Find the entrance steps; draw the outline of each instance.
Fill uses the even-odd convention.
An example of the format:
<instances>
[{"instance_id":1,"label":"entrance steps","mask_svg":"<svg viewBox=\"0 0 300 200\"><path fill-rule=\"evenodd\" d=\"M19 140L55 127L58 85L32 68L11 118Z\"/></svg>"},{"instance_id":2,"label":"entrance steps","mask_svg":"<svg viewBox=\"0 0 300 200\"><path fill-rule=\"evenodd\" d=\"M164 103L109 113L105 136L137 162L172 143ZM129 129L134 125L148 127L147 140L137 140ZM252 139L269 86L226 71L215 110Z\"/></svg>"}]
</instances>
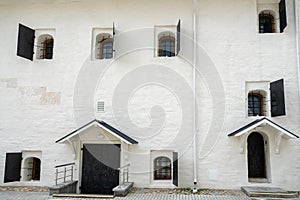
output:
<instances>
[{"instance_id":1,"label":"entrance steps","mask_svg":"<svg viewBox=\"0 0 300 200\"><path fill-rule=\"evenodd\" d=\"M254 197L251 199L258 200L268 200L288 198L297 198L298 196L298 194L294 192L290 192L277 187L251 187L243 186L245 187L241 187L241 189L247 196L252 197Z\"/></svg>"},{"instance_id":2,"label":"entrance steps","mask_svg":"<svg viewBox=\"0 0 300 200\"><path fill-rule=\"evenodd\" d=\"M127 195L132 187L133 187L133 182L127 182L120 184L121 185L114 187L116 188L113 188L114 195L117 196L121 196L123 197Z\"/></svg>"},{"instance_id":3,"label":"entrance steps","mask_svg":"<svg viewBox=\"0 0 300 200\"><path fill-rule=\"evenodd\" d=\"M76 193L77 182L79 181L69 181L64 183L59 184L49 187L49 193L50 195L66 193Z\"/></svg>"}]
</instances>

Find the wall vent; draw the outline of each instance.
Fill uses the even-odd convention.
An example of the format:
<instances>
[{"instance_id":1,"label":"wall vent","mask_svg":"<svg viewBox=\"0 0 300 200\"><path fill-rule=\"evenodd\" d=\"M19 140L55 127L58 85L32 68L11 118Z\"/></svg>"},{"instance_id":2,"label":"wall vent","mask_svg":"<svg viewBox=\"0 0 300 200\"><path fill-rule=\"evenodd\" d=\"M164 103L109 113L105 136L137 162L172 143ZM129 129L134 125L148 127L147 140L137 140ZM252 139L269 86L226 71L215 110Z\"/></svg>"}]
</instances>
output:
<instances>
[{"instance_id":1,"label":"wall vent","mask_svg":"<svg viewBox=\"0 0 300 200\"><path fill-rule=\"evenodd\" d=\"M104 101L98 101L97 104L97 112L104 112Z\"/></svg>"}]
</instances>

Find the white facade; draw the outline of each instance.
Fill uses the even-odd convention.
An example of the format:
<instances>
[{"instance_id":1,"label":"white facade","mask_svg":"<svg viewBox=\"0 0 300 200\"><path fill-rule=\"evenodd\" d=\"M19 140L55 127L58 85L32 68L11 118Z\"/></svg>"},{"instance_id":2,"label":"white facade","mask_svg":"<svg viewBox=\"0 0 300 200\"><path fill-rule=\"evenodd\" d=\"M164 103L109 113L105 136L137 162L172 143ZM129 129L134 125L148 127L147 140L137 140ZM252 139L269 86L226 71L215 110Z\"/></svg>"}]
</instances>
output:
<instances>
[{"instance_id":1,"label":"white facade","mask_svg":"<svg viewBox=\"0 0 300 200\"><path fill-rule=\"evenodd\" d=\"M193 187L196 177L196 187L237 189L243 186L276 186L291 190L300 190L300 150L299 139L293 139L275 127L263 124L238 137L227 137L230 133L261 117L248 117L248 92L257 90L264 91L264 116L295 134L300 135L300 107L297 57L294 1L286 0L287 25L281 34L279 22L275 21L276 33L259 34L259 13L263 10L273 10L278 20L278 1L242 0L238 1L218 0L179 1L100 0L77 1L57 0L53 1L15 0L1 0L0 5L1 54L0 67L0 131L2 143L0 150L0 186L19 185L49 186L54 184L54 169L56 165L75 162L75 179L81 181L82 159L81 148L84 143L121 143L121 166L130 162L129 179L138 187L175 187L170 180L154 180L154 159L162 155L172 160L172 152L178 152L178 175L179 187ZM28 180L23 177L20 181L4 183L6 153L21 152L26 158L32 156L41 160L40 180ZM251 132L260 132L267 142L265 146L266 180L260 181L250 180L248 176L247 139ZM139 142L131 146L100 127L91 126L62 144L54 142L94 119L101 119ZM16 56L19 22L35 30L35 43L33 61ZM269 83L284 78L285 109L286 115L278 117L271 117L271 110ZM113 37L113 47L114 51L112 59L97 59L95 51L102 46L97 43L97 35L102 33L106 37ZM38 59L36 54L41 55L38 37L49 34L53 37L54 42L53 59ZM161 35L174 37L176 57L159 57L158 48ZM195 50L197 55L195 66L196 109L193 108L193 54ZM194 160L193 131L194 113L196 126L196 164ZM181 24L180 36L176 30L179 19ZM196 49L193 42L194 31L196 35ZM193 19L194 9L196 14L196 24ZM177 45L180 41L180 52Z\"/></svg>"}]
</instances>

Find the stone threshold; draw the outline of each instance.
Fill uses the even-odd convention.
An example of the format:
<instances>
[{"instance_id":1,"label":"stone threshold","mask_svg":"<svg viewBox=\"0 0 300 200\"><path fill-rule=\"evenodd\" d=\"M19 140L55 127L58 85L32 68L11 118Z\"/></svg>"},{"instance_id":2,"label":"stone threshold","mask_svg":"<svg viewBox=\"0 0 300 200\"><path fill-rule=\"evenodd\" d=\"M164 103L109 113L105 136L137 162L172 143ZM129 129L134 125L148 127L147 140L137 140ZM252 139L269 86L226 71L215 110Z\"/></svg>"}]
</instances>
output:
<instances>
[{"instance_id":1,"label":"stone threshold","mask_svg":"<svg viewBox=\"0 0 300 200\"><path fill-rule=\"evenodd\" d=\"M277 187L253 187L243 186L245 187L241 187L241 189L247 196L252 197L256 197L273 198L297 198L298 196L298 194L294 192L290 192Z\"/></svg>"},{"instance_id":2,"label":"stone threshold","mask_svg":"<svg viewBox=\"0 0 300 200\"><path fill-rule=\"evenodd\" d=\"M114 198L114 195L109 195L93 194L54 194L51 196L55 197L59 197L74 198Z\"/></svg>"}]
</instances>

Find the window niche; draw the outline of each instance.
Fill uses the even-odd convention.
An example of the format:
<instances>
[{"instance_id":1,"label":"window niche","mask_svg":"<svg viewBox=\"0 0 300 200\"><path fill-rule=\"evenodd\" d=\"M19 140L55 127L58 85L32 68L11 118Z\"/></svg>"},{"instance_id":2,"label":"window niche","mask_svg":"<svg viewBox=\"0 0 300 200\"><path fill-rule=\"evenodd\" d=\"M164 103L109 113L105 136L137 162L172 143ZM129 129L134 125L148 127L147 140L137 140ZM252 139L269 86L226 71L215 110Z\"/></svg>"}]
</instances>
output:
<instances>
[{"instance_id":1,"label":"window niche","mask_svg":"<svg viewBox=\"0 0 300 200\"><path fill-rule=\"evenodd\" d=\"M246 107L246 116L248 117L269 116L270 116L270 95L269 91L270 83L269 81L257 81L249 82L251 81L247 82L246 83L246 99L245 103Z\"/></svg>"},{"instance_id":2,"label":"window niche","mask_svg":"<svg viewBox=\"0 0 300 200\"><path fill-rule=\"evenodd\" d=\"M180 38L181 24L180 20L179 20L177 25L169 25L155 26L154 28L155 42L154 47L155 45L154 52L154 56L157 57L172 57L177 56L180 51Z\"/></svg>"},{"instance_id":3,"label":"window niche","mask_svg":"<svg viewBox=\"0 0 300 200\"><path fill-rule=\"evenodd\" d=\"M91 51L92 49L91 55L91 59L94 60L112 59L114 56L114 29L113 27L111 28L93 28L92 33L92 46Z\"/></svg>"},{"instance_id":4,"label":"window niche","mask_svg":"<svg viewBox=\"0 0 300 200\"><path fill-rule=\"evenodd\" d=\"M286 27L287 26L286 7L285 0L257 0L257 5L258 25L258 31L260 34L267 33L282 33Z\"/></svg>"},{"instance_id":5,"label":"window niche","mask_svg":"<svg viewBox=\"0 0 300 200\"><path fill-rule=\"evenodd\" d=\"M39 181L41 176L41 164L42 152L40 151L28 151L24 150L26 151L22 151L22 161L21 166L22 164L21 173L21 181Z\"/></svg>"},{"instance_id":6,"label":"window niche","mask_svg":"<svg viewBox=\"0 0 300 200\"><path fill-rule=\"evenodd\" d=\"M17 56L33 61L34 59L38 60L42 60L46 59L49 60L53 59L55 35L55 29L34 29L26 26L22 24L19 24L18 36L17 47ZM36 56L32 55L36 54Z\"/></svg>"}]
</instances>

